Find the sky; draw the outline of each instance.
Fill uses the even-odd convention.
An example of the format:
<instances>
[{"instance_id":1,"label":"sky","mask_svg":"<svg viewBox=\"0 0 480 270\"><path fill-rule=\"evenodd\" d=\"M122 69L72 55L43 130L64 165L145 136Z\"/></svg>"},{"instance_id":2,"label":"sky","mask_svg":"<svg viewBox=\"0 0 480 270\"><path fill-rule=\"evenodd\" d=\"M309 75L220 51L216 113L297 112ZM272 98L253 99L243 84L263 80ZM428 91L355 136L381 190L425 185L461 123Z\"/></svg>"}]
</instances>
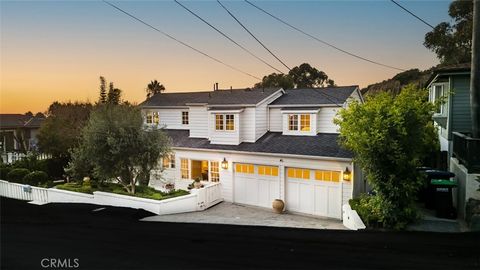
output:
<instances>
[{"instance_id":1,"label":"sky","mask_svg":"<svg viewBox=\"0 0 480 270\"><path fill-rule=\"evenodd\" d=\"M44 112L53 101L94 101L98 100L99 76L103 76L123 91L123 99L138 103L145 99L147 83L155 79L164 84L167 92L212 90L216 81L220 89L250 87L259 80L233 70L173 41L122 13L101 1L2 1L0 7L0 113ZM389 1L344 1L252 1L253 3L311 34L343 49L378 62L405 69L415 68L426 69L439 63L434 54L423 46L424 35L431 29ZM363 87L392 77L400 71L368 63L339 52L296 32L242 1L225 1L223 4L272 51L291 68L306 62L323 71L339 85L359 85ZM178 39L226 63L260 78L276 71L246 53L172 1L111 1L117 6ZM180 1L186 6L273 66L287 73L286 69L251 37L214 1ZM449 1L397 1L433 26L449 19L448 12Z\"/></svg>"}]
</instances>

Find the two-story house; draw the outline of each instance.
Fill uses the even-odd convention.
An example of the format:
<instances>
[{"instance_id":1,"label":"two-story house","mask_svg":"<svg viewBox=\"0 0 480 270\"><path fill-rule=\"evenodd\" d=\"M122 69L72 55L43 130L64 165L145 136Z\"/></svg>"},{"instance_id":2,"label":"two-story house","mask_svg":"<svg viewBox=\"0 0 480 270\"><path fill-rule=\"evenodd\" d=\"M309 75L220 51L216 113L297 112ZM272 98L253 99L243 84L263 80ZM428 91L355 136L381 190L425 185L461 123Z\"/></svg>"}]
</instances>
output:
<instances>
[{"instance_id":1,"label":"two-story house","mask_svg":"<svg viewBox=\"0 0 480 270\"><path fill-rule=\"evenodd\" d=\"M195 179L199 178L206 182L220 182L222 187L222 196L225 201L270 208L274 199L282 199L289 211L337 218L341 218L341 206L352 197L352 181L355 174L351 153L341 148L338 142L338 127L332 122L338 109L348 106L349 100L354 99L363 102L358 86L347 86L312 89L299 89L285 90L280 88L258 89L237 89L182 93L164 93L155 95L140 104L147 126L161 128L171 137L173 145L173 155L163 160L162 178L175 183L176 188L184 189ZM158 185L159 181L151 180L152 185Z\"/></svg>"}]
</instances>

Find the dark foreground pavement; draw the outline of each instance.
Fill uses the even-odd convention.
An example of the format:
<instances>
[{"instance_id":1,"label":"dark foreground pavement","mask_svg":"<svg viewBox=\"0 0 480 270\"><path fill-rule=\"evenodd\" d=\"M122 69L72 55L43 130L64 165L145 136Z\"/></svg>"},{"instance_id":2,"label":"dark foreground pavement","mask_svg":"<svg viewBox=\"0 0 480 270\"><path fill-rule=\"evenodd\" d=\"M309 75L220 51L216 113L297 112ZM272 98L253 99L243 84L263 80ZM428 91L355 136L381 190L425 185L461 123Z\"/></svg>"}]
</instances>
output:
<instances>
[{"instance_id":1,"label":"dark foreground pavement","mask_svg":"<svg viewBox=\"0 0 480 270\"><path fill-rule=\"evenodd\" d=\"M417 232L335 231L220 225L141 222L136 220L151 215L146 211L110 207L94 212L99 206L83 204L51 204L40 206L28 204L22 201L1 198L1 269L172 269L198 268L217 269L240 268L244 269L261 268L356 269L480 269L480 233L446 234ZM70 268L43 268L41 264L43 258L45 266L52 259L70 260Z\"/></svg>"}]
</instances>

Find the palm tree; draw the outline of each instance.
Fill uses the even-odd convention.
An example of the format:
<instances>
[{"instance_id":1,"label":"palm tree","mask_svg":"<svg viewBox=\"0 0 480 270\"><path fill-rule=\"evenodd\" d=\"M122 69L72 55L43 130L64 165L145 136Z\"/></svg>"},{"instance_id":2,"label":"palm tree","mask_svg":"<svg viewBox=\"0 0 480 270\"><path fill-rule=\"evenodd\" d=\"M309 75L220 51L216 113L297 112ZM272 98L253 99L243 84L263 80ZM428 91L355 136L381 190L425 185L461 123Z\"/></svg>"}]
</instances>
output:
<instances>
[{"instance_id":1,"label":"palm tree","mask_svg":"<svg viewBox=\"0 0 480 270\"><path fill-rule=\"evenodd\" d=\"M147 98L148 98L156 94L161 93L164 91L165 91L165 87L160 83L156 80L153 80L148 84L146 89L147 93Z\"/></svg>"}]
</instances>

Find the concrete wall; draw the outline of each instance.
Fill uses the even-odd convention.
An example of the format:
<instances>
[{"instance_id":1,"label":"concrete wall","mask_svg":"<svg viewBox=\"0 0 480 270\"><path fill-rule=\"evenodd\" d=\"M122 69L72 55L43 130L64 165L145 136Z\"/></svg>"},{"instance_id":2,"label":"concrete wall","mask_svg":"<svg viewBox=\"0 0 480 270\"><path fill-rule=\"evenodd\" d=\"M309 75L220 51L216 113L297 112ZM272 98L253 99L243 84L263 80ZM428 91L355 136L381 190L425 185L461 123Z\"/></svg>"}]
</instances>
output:
<instances>
[{"instance_id":1,"label":"concrete wall","mask_svg":"<svg viewBox=\"0 0 480 270\"><path fill-rule=\"evenodd\" d=\"M469 174L466 168L455 158L450 158L450 171L455 173L455 178L458 182L458 186L456 194L457 197L456 204L458 211L460 217L464 218L466 201L471 198L475 199L480 200L480 191L476 191L479 189L479 183L475 179L480 176L480 174Z\"/></svg>"}]
</instances>

